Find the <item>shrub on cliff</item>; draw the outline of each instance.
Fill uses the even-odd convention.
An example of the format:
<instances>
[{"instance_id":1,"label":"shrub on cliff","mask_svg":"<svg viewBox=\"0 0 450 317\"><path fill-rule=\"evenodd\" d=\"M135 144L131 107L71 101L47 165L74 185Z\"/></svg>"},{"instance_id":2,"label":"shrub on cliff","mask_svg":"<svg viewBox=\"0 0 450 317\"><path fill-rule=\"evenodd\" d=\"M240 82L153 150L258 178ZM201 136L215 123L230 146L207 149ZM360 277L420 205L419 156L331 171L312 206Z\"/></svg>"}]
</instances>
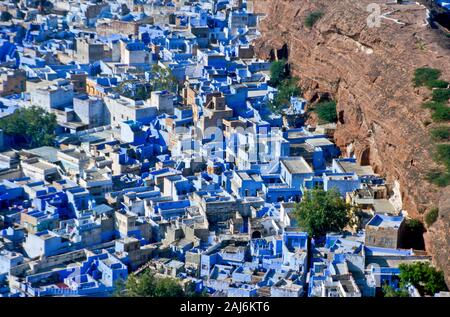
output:
<instances>
[{"instance_id":1,"label":"shrub on cliff","mask_svg":"<svg viewBox=\"0 0 450 317\"><path fill-rule=\"evenodd\" d=\"M450 144L437 144L436 146L434 158L438 163L442 164L446 167L446 171L442 171L436 170L430 172L427 176L427 180L436 185L440 187L445 187L450 185Z\"/></svg>"},{"instance_id":2,"label":"shrub on cliff","mask_svg":"<svg viewBox=\"0 0 450 317\"><path fill-rule=\"evenodd\" d=\"M433 80L428 83L429 88L447 88L449 84L447 81L441 80Z\"/></svg>"},{"instance_id":3,"label":"shrub on cliff","mask_svg":"<svg viewBox=\"0 0 450 317\"><path fill-rule=\"evenodd\" d=\"M431 130L431 136L432 134L433 139L440 141L450 141L450 127L444 126L439 126L441 127L437 127Z\"/></svg>"},{"instance_id":4,"label":"shrub on cliff","mask_svg":"<svg viewBox=\"0 0 450 317\"><path fill-rule=\"evenodd\" d=\"M441 75L441 71L437 69L425 67L421 68L419 68L415 70L414 76L414 80L413 80L416 87L422 86L426 86L432 88L433 86L433 82L437 81Z\"/></svg>"},{"instance_id":5,"label":"shrub on cliff","mask_svg":"<svg viewBox=\"0 0 450 317\"><path fill-rule=\"evenodd\" d=\"M433 90L432 95L432 97L433 101L447 103L450 98L450 89L442 89L441 88Z\"/></svg>"},{"instance_id":6,"label":"shrub on cliff","mask_svg":"<svg viewBox=\"0 0 450 317\"><path fill-rule=\"evenodd\" d=\"M438 108L445 106L443 103L439 102L431 101L426 101L428 102L424 102L422 105L423 108L427 108L432 110L436 110Z\"/></svg>"},{"instance_id":7,"label":"shrub on cliff","mask_svg":"<svg viewBox=\"0 0 450 317\"><path fill-rule=\"evenodd\" d=\"M305 26L309 28L310 28L323 16L323 12L319 11L315 11L308 14L305 20Z\"/></svg>"},{"instance_id":8,"label":"shrub on cliff","mask_svg":"<svg viewBox=\"0 0 450 317\"><path fill-rule=\"evenodd\" d=\"M314 110L322 121L329 122L334 123L332 122L337 122L336 102L334 101L325 101L317 104Z\"/></svg>"},{"instance_id":9,"label":"shrub on cliff","mask_svg":"<svg viewBox=\"0 0 450 317\"><path fill-rule=\"evenodd\" d=\"M449 121L450 119L450 107L446 104L448 103L440 101L436 101L432 100L434 101L430 101L423 103L422 107L431 109L433 111L432 116L432 120L440 122L445 121Z\"/></svg>"},{"instance_id":10,"label":"shrub on cliff","mask_svg":"<svg viewBox=\"0 0 450 317\"><path fill-rule=\"evenodd\" d=\"M442 105L437 108L434 111L432 115L432 119L437 122L450 121L450 107L446 105Z\"/></svg>"},{"instance_id":11,"label":"shrub on cliff","mask_svg":"<svg viewBox=\"0 0 450 317\"><path fill-rule=\"evenodd\" d=\"M278 87L283 81L289 77L289 74L287 70L287 63L285 59L275 61L271 63L270 68L270 79L269 84L274 87Z\"/></svg>"},{"instance_id":12,"label":"shrub on cliff","mask_svg":"<svg viewBox=\"0 0 450 317\"><path fill-rule=\"evenodd\" d=\"M427 174L426 179L437 186L442 187L446 187L446 186L450 185L450 173L444 171L434 170Z\"/></svg>"},{"instance_id":13,"label":"shrub on cliff","mask_svg":"<svg viewBox=\"0 0 450 317\"><path fill-rule=\"evenodd\" d=\"M437 219L439 215L439 209L435 207L434 206L425 216L425 223L426 223L428 227L432 225Z\"/></svg>"},{"instance_id":14,"label":"shrub on cliff","mask_svg":"<svg viewBox=\"0 0 450 317\"><path fill-rule=\"evenodd\" d=\"M2 11L0 14L0 21L5 22L10 21L12 18L12 16L10 12L6 11Z\"/></svg>"},{"instance_id":15,"label":"shrub on cliff","mask_svg":"<svg viewBox=\"0 0 450 317\"><path fill-rule=\"evenodd\" d=\"M441 163L445 165L450 172L450 144L438 144L436 147L436 159Z\"/></svg>"}]
</instances>

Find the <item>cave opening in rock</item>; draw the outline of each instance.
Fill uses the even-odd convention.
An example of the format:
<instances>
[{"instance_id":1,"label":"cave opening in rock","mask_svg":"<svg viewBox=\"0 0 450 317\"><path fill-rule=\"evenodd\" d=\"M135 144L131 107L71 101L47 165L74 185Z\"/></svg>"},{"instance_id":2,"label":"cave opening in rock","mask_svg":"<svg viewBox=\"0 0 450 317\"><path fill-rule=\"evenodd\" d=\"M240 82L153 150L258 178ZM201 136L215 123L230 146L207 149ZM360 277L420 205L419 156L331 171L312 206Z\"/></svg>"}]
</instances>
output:
<instances>
[{"instance_id":1,"label":"cave opening in rock","mask_svg":"<svg viewBox=\"0 0 450 317\"><path fill-rule=\"evenodd\" d=\"M314 103L320 99L320 97L318 93L316 93L311 97L310 102L310 103Z\"/></svg>"},{"instance_id":2,"label":"cave opening in rock","mask_svg":"<svg viewBox=\"0 0 450 317\"><path fill-rule=\"evenodd\" d=\"M269 54L269 58L270 62L272 62L276 60L276 58L275 54L274 49L271 49Z\"/></svg>"},{"instance_id":3,"label":"cave opening in rock","mask_svg":"<svg viewBox=\"0 0 450 317\"><path fill-rule=\"evenodd\" d=\"M370 165L370 148L366 148L362 153L360 159L360 163L363 167L364 166Z\"/></svg>"},{"instance_id":4,"label":"cave opening in rock","mask_svg":"<svg viewBox=\"0 0 450 317\"><path fill-rule=\"evenodd\" d=\"M340 112L339 110L338 116L338 120L340 124L344 124L345 123L344 116L344 112L342 109Z\"/></svg>"},{"instance_id":5,"label":"cave opening in rock","mask_svg":"<svg viewBox=\"0 0 450 317\"><path fill-rule=\"evenodd\" d=\"M327 92L323 93L317 92L310 98L310 103L312 104L318 102L324 102L333 101L333 97L328 93Z\"/></svg>"},{"instance_id":6,"label":"cave opening in rock","mask_svg":"<svg viewBox=\"0 0 450 317\"><path fill-rule=\"evenodd\" d=\"M289 50L287 44L285 44L281 47L282 48L277 50L277 55L276 53L277 60L279 60L283 59L288 60L289 56Z\"/></svg>"},{"instance_id":7,"label":"cave opening in rock","mask_svg":"<svg viewBox=\"0 0 450 317\"><path fill-rule=\"evenodd\" d=\"M400 243L400 248L407 249L421 250L425 250L425 244L423 234L425 233L425 229L423 225L420 221L416 220L408 219L402 229L402 237Z\"/></svg>"}]
</instances>

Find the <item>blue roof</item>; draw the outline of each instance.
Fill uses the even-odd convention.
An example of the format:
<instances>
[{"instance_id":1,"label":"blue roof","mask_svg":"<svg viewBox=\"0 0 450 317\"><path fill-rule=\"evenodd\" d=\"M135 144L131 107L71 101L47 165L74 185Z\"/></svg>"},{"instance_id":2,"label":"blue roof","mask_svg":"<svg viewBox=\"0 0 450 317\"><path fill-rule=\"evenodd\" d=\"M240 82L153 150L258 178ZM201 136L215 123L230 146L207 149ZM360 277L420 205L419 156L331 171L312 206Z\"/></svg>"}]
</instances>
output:
<instances>
[{"instance_id":1,"label":"blue roof","mask_svg":"<svg viewBox=\"0 0 450 317\"><path fill-rule=\"evenodd\" d=\"M371 219L367 225L369 226L384 227L395 228L399 228L405 217L401 216L393 216L383 215L377 214Z\"/></svg>"}]
</instances>

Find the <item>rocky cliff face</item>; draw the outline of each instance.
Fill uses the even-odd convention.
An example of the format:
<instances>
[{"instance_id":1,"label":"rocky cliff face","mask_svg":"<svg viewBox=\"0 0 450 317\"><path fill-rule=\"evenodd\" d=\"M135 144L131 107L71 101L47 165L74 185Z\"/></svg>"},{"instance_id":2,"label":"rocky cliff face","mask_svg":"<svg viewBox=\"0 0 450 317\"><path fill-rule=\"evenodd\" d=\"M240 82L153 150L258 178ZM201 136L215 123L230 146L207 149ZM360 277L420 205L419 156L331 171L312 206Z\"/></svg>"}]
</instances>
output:
<instances>
[{"instance_id":1,"label":"rocky cliff face","mask_svg":"<svg viewBox=\"0 0 450 317\"><path fill-rule=\"evenodd\" d=\"M363 164L370 163L376 172L386 177L389 182L399 184L403 207L410 216L421 219L424 213L435 205L440 207L440 218L429 230L426 236L427 247L434 256L435 263L445 272L450 282L450 228L450 188L439 188L425 181L425 174L436 166L432 159L433 143L430 138L429 130L433 125L429 110L423 109L420 104L431 94L427 89L415 88L412 83L414 70L419 67L428 66L442 70L442 78L450 81L450 51L445 48L447 38L430 28L426 21L426 8L414 3L401 5L391 4L378 0L341 0L337 1L321 0L254 0L254 12L266 14L259 24L259 29L263 36L255 42L255 50L260 57L287 56L294 75L299 77L307 98L314 99L324 93L331 94L336 101L339 120L335 136L336 142L342 149L350 149ZM322 11L324 16L311 28L307 28L304 23L306 16L313 11Z\"/></svg>"}]
</instances>

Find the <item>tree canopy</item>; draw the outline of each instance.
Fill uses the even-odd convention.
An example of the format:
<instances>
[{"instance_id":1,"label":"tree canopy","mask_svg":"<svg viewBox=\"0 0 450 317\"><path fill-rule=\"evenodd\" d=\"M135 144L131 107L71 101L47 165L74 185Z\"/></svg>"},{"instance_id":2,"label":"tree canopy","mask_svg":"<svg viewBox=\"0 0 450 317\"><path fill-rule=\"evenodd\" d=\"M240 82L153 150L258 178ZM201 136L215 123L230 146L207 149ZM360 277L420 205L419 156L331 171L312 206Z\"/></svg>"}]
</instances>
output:
<instances>
[{"instance_id":1,"label":"tree canopy","mask_svg":"<svg viewBox=\"0 0 450 317\"><path fill-rule=\"evenodd\" d=\"M290 75L287 62L285 59L283 59L276 61L272 62L270 69L270 78L269 85L274 86L278 90L273 100L270 101L268 105L269 108L273 113L280 114L284 108L285 109L289 107L290 99L291 97L295 97L301 95L301 91L298 85L298 78L292 77Z\"/></svg>"},{"instance_id":2,"label":"tree canopy","mask_svg":"<svg viewBox=\"0 0 450 317\"><path fill-rule=\"evenodd\" d=\"M161 67L160 65L156 64L155 63L152 67L152 77L150 80L153 90L165 90L173 92L176 92L177 88L177 81L170 69Z\"/></svg>"},{"instance_id":3,"label":"tree canopy","mask_svg":"<svg viewBox=\"0 0 450 317\"><path fill-rule=\"evenodd\" d=\"M291 96L292 97L296 97L301 94L301 90L298 88L297 84L298 78L289 78L288 79L284 79L278 87L278 91L273 100L269 102L269 107L273 113L281 113L281 111L289 106Z\"/></svg>"},{"instance_id":4,"label":"tree canopy","mask_svg":"<svg viewBox=\"0 0 450 317\"><path fill-rule=\"evenodd\" d=\"M176 94L178 82L172 73L170 69L164 68L157 64L154 64L152 67L151 75L148 81L137 79L126 80L120 83L114 90L118 93L125 97L135 100L147 100L151 95L151 91L157 91L166 90Z\"/></svg>"},{"instance_id":5,"label":"tree canopy","mask_svg":"<svg viewBox=\"0 0 450 317\"><path fill-rule=\"evenodd\" d=\"M270 68L270 78L269 84L274 87L278 87L283 81L289 77L289 74L287 68L287 61L284 59L280 59L282 60L275 61L271 63Z\"/></svg>"},{"instance_id":6,"label":"tree canopy","mask_svg":"<svg viewBox=\"0 0 450 317\"><path fill-rule=\"evenodd\" d=\"M12 19L12 16L10 12L6 11L2 11L0 14L0 21L4 22L8 21Z\"/></svg>"},{"instance_id":7,"label":"tree canopy","mask_svg":"<svg viewBox=\"0 0 450 317\"><path fill-rule=\"evenodd\" d=\"M443 272L437 270L433 267L427 262L416 262L412 264L399 264L400 272L399 276L400 278L400 287L403 288L410 284L417 288L420 294L425 295L433 295L440 291L446 291L447 287L445 281Z\"/></svg>"},{"instance_id":8,"label":"tree canopy","mask_svg":"<svg viewBox=\"0 0 450 317\"><path fill-rule=\"evenodd\" d=\"M114 90L123 96L135 100L147 100L151 95L151 84L141 82L137 80L130 80L128 81L124 81L119 84Z\"/></svg>"},{"instance_id":9,"label":"tree canopy","mask_svg":"<svg viewBox=\"0 0 450 317\"><path fill-rule=\"evenodd\" d=\"M431 131L431 134L434 140L441 141L450 141L450 127L446 126L439 126L435 128L434 127Z\"/></svg>"},{"instance_id":10,"label":"tree canopy","mask_svg":"<svg viewBox=\"0 0 450 317\"><path fill-rule=\"evenodd\" d=\"M382 287L382 292L383 290L384 297L409 297L409 294L407 290L402 288L396 290L391 286L387 284L384 284Z\"/></svg>"},{"instance_id":11,"label":"tree canopy","mask_svg":"<svg viewBox=\"0 0 450 317\"><path fill-rule=\"evenodd\" d=\"M325 235L326 233L340 231L350 222L350 207L340 196L339 192L335 189L333 189L326 191L322 189L314 189L306 191L301 202L296 204L294 214L300 228L306 231L313 237L320 237Z\"/></svg>"},{"instance_id":12,"label":"tree canopy","mask_svg":"<svg viewBox=\"0 0 450 317\"><path fill-rule=\"evenodd\" d=\"M55 114L48 113L44 109L34 106L27 108L20 108L11 115L0 120L0 127L4 132L6 134L12 136L17 143L30 148L48 145L53 145L55 134L55 130L57 123Z\"/></svg>"},{"instance_id":13,"label":"tree canopy","mask_svg":"<svg viewBox=\"0 0 450 317\"><path fill-rule=\"evenodd\" d=\"M157 278L154 273L149 270L145 270L140 276L130 275L124 284L119 283L116 294L121 296L134 297L182 297L187 296L181 286L176 279L170 278Z\"/></svg>"}]
</instances>

